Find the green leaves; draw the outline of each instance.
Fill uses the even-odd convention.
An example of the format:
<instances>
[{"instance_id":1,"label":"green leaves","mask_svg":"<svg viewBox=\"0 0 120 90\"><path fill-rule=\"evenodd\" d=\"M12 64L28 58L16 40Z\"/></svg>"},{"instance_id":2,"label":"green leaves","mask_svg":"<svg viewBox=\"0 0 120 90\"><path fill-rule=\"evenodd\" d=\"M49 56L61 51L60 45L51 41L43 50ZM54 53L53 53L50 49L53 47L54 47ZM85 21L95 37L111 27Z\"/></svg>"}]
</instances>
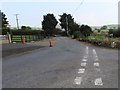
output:
<instances>
[{"instance_id":1,"label":"green leaves","mask_svg":"<svg viewBox=\"0 0 120 90\"><path fill-rule=\"evenodd\" d=\"M31 30L31 27L29 26L21 26L21 29L24 30Z\"/></svg>"},{"instance_id":2,"label":"green leaves","mask_svg":"<svg viewBox=\"0 0 120 90\"><path fill-rule=\"evenodd\" d=\"M5 35L8 33L6 32L10 32L10 30L8 26L9 23L8 22L6 16L3 12L2 13L0 9L0 29L1 31L0 32L3 32L0 34Z\"/></svg>"},{"instance_id":3,"label":"green leaves","mask_svg":"<svg viewBox=\"0 0 120 90\"><path fill-rule=\"evenodd\" d=\"M87 25L83 25L81 26L75 22L73 16L72 18L71 14L69 14L63 13L63 15L59 15L60 17L59 21L62 22L60 24L63 29L65 29L66 34L67 36L69 32L70 35L74 35L74 37L77 37L82 36L86 37L90 36L91 32L92 34L92 29ZM67 30L67 28L68 28L68 29ZM68 32L68 33L67 34L67 32ZM78 34L77 35L77 33L78 33Z\"/></svg>"},{"instance_id":4,"label":"green leaves","mask_svg":"<svg viewBox=\"0 0 120 90\"><path fill-rule=\"evenodd\" d=\"M59 22L60 20L60 26L61 26L63 30L64 28L67 36L70 31L72 27L71 27L74 23L74 18L70 15L72 14L69 14L63 13L63 15L59 15L60 17Z\"/></svg>"},{"instance_id":5,"label":"green leaves","mask_svg":"<svg viewBox=\"0 0 120 90\"><path fill-rule=\"evenodd\" d=\"M101 27L101 30L106 30L107 28L107 26L105 25Z\"/></svg>"},{"instance_id":6,"label":"green leaves","mask_svg":"<svg viewBox=\"0 0 120 90\"><path fill-rule=\"evenodd\" d=\"M90 27L87 25L81 25L80 30L82 34L86 37L91 36L89 35L93 33L91 27Z\"/></svg>"},{"instance_id":7,"label":"green leaves","mask_svg":"<svg viewBox=\"0 0 120 90\"><path fill-rule=\"evenodd\" d=\"M53 14L46 14L48 15L44 15L43 18L42 24L42 28L45 32L47 35L53 35L54 34L54 30L58 22Z\"/></svg>"},{"instance_id":8,"label":"green leaves","mask_svg":"<svg viewBox=\"0 0 120 90\"><path fill-rule=\"evenodd\" d=\"M8 22L6 16L3 12L2 13L0 9L0 19L2 19L2 23L0 21L0 27L2 25L2 28L7 28L8 24Z\"/></svg>"}]
</instances>

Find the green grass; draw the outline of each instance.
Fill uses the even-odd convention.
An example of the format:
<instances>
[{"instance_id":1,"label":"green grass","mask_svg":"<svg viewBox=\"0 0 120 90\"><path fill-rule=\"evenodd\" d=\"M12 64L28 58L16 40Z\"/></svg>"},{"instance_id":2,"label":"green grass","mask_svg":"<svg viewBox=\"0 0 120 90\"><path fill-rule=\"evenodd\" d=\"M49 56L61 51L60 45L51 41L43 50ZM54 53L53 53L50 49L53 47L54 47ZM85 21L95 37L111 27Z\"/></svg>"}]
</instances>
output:
<instances>
[{"instance_id":1,"label":"green grass","mask_svg":"<svg viewBox=\"0 0 120 90\"><path fill-rule=\"evenodd\" d=\"M92 39L95 40L93 39L102 40L105 38L107 38L103 35L97 35L95 36L89 36L88 39Z\"/></svg>"},{"instance_id":2,"label":"green grass","mask_svg":"<svg viewBox=\"0 0 120 90\"><path fill-rule=\"evenodd\" d=\"M109 30L100 30L100 32L97 31L99 30L93 30L93 35L88 37L88 39L95 40L103 41L107 39L109 40L116 41L120 40L120 38L111 38L107 37Z\"/></svg>"},{"instance_id":3,"label":"green grass","mask_svg":"<svg viewBox=\"0 0 120 90\"><path fill-rule=\"evenodd\" d=\"M100 32L97 31L99 30L93 30L93 33L96 34L106 34L110 31L108 30L100 30Z\"/></svg>"},{"instance_id":4,"label":"green grass","mask_svg":"<svg viewBox=\"0 0 120 90\"><path fill-rule=\"evenodd\" d=\"M120 38L111 38L107 37L104 35L97 35L93 36L89 36L88 39L93 40L101 41L105 41L107 39L111 41L119 41L120 39Z\"/></svg>"}]
</instances>

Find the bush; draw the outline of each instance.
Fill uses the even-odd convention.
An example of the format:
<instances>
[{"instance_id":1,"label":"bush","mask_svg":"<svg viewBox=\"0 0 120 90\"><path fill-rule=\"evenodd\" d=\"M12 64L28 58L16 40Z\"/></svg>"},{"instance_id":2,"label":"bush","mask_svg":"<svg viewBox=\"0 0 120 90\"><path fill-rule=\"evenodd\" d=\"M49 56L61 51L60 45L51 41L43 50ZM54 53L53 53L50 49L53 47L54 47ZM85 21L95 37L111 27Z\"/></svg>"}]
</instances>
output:
<instances>
[{"instance_id":1,"label":"bush","mask_svg":"<svg viewBox=\"0 0 120 90\"><path fill-rule=\"evenodd\" d=\"M6 29L2 29L2 35L6 35L8 31L10 34L10 29L8 28Z\"/></svg>"},{"instance_id":2,"label":"bush","mask_svg":"<svg viewBox=\"0 0 120 90\"><path fill-rule=\"evenodd\" d=\"M116 48L120 49L120 41L119 41L117 42L116 43Z\"/></svg>"},{"instance_id":3,"label":"bush","mask_svg":"<svg viewBox=\"0 0 120 90\"><path fill-rule=\"evenodd\" d=\"M78 38L82 35L80 31L75 31L73 34L74 37L72 38Z\"/></svg>"}]
</instances>

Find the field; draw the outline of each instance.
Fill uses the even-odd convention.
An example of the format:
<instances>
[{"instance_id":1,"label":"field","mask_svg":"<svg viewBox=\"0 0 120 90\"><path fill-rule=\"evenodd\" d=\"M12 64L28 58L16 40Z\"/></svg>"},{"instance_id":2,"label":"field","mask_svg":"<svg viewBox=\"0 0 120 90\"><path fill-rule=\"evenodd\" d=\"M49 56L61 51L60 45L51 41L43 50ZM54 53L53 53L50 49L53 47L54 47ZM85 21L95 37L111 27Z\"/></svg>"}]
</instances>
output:
<instances>
[{"instance_id":1,"label":"field","mask_svg":"<svg viewBox=\"0 0 120 90\"><path fill-rule=\"evenodd\" d=\"M96 31L98 30L93 30L93 35L89 36L88 39L93 40L102 41L106 40L115 41L119 41L120 39L120 38L112 38L108 37L108 31L110 30L100 30L100 32Z\"/></svg>"},{"instance_id":2,"label":"field","mask_svg":"<svg viewBox=\"0 0 120 90\"><path fill-rule=\"evenodd\" d=\"M112 47L120 49L120 38L109 37L108 34L108 30L102 30L99 32L96 30L94 30L92 35L87 38L88 39L84 41L86 41L93 44L105 47L109 47L112 48L110 47L114 48Z\"/></svg>"}]
</instances>

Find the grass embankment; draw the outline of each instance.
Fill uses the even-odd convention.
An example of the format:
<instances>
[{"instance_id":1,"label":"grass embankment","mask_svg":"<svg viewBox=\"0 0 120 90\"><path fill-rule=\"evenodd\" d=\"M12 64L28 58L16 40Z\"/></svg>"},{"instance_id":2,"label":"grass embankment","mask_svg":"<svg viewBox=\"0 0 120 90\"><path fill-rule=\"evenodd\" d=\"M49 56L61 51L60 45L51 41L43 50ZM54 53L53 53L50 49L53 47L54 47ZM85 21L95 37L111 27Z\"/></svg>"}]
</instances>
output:
<instances>
[{"instance_id":1,"label":"grass embankment","mask_svg":"<svg viewBox=\"0 0 120 90\"><path fill-rule=\"evenodd\" d=\"M108 37L108 30L102 30L99 32L96 30L92 31L94 32L92 35L87 38L83 39L79 39L82 41L88 42L93 44L96 45L106 47L112 48L116 48L120 49L120 38L112 38ZM112 43L115 42L114 44Z\"/></svg>"}]
</instances>

